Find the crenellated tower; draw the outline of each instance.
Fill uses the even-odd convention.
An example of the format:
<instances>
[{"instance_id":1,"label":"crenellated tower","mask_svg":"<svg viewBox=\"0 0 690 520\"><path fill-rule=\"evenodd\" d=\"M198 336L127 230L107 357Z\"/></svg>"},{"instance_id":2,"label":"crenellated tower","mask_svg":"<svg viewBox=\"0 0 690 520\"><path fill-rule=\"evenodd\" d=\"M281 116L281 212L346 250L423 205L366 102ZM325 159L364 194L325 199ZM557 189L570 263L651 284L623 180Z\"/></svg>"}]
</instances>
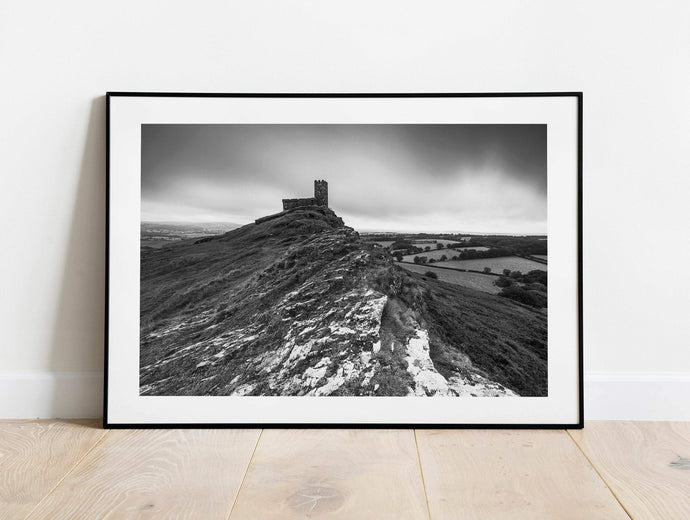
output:
<instances>
[{"instance_id":1,"label":"crenellated tower","mask_svg":"<svg viewBox=\"0 0 690 520\"><path fill-rule=\"evenodd\" d=\"M317 205L322 206L328 207L328 185L327 181L323 180L314 180L314 197L316 201Z\"/></svg>"},{"instance_id":2,"label":"crenellated tower","mask_svg":"<svg viewBox=\"0 0 690 520\"><path fill-rule=\"evenodd\" d=\"M283 199L283 210L287 210L300 207L315 206L321 206L328 207L328 183L324 180L314 180L314 197L309 198L289 199Z\"/></svg>"}]
</instances>

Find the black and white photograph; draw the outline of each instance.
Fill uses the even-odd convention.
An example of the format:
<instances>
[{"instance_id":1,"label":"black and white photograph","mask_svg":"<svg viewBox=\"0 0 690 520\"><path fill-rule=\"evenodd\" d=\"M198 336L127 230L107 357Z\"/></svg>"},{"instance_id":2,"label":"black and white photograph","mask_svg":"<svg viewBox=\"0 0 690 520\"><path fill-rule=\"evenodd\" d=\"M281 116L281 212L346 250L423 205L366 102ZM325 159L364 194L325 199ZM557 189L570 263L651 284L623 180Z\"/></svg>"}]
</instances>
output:
<instances>
[{"instance_id":1,"label":"black and white photograph","mask_svg":"<svg viewBox=\"0 0 690 520\"><path fill-rule=\"evenodd\" d=\"M143 124L141 130L140 395L145 396L293 396L542 397L548 395L548 273L546 124Z\"/></svg>"}]
</instances>

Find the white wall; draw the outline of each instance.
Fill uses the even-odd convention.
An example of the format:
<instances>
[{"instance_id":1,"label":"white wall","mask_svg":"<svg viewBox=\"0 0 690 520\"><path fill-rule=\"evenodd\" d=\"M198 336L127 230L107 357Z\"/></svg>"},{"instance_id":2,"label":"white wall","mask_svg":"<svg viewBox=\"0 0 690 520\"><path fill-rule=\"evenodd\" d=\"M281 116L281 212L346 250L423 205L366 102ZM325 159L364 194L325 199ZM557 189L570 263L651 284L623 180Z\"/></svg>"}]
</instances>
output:
<instances>
[{"instance_id":1,"label":"white wall","mask_svg":"<svg viewBox=\"0 0 690 520\"><path fill-rule=\"evenodd\" d=\"M585 327L588 417L686 418L690 412L690 203L690 30L690 4L686 0L647 2L460 1L438 2L216 1L20 2L0 0L0 200L2 249L0 256L0 416L99 416L102 361L104 210L104 95L105 90L255 92L441 92L582 90L585 94Z\"/></svg>"}]
</instances>

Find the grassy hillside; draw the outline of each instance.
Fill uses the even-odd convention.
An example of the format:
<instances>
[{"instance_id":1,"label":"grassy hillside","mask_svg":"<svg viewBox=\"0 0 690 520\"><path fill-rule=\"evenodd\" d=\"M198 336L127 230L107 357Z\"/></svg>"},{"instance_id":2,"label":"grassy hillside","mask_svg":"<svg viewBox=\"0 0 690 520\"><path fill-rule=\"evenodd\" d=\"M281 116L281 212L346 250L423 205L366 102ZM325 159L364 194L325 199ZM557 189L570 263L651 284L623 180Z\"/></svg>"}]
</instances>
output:
<instances>
[{"instance_id":1,"label":"grassy hillside","mask_svg":"<svg viewBox=\"0 0 690 520\"><path fill-rule=\"evenodd\" d=\"M546 313L500 297L410 273L396 266L388 252L361 241L358 235L328 208L311 207L288 211L257 224L248 225L219 236L174 244L160 249L141 250L141 393L150 395L503 395L513 392L522 395L546 395Z\"/></svg>"}]
</instances>

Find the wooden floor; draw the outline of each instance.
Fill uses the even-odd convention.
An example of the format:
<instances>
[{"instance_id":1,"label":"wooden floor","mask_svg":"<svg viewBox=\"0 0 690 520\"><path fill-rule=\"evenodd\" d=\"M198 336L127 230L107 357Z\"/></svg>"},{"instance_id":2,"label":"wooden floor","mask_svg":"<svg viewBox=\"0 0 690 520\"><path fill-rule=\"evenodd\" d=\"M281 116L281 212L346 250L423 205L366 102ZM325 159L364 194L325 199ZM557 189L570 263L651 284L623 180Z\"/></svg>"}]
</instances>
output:
<instances>
[{"instance_id":1,"label":"wooden floor","mask_svg":"<svg viewBox=\"0 0 690 520\"><path fill-rule=\"evenodd\" d=\"M588 422L584 431L466 430L102 430L96 421L0 421L0 519L197 519L210 520L326 518L351 519L512 519L635 520L658 519L690 519L690 423Z\"/></svg>"}]
</instances>

